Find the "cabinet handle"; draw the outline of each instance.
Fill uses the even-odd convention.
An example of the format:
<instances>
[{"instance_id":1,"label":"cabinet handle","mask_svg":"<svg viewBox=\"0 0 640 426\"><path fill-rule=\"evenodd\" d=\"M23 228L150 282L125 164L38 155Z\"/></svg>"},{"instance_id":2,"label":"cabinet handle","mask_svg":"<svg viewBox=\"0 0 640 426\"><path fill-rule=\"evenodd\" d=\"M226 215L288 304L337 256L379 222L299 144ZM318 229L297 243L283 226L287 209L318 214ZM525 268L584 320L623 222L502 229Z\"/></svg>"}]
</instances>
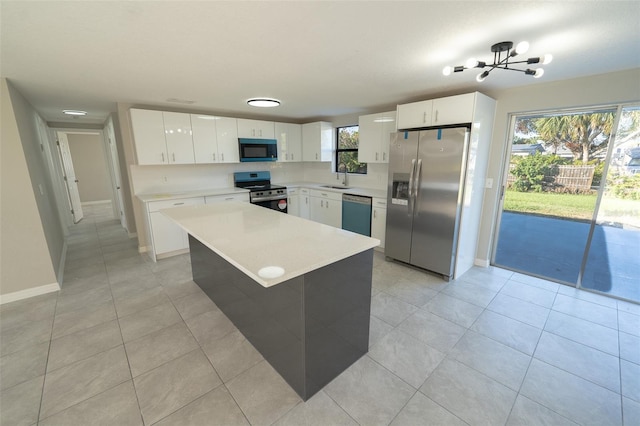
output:
<instances>
[{"instance_id":1,"label":"cabinet handle","mask_svg":"<svg viewBox=\"0 0 640 426\"><path fill-rule=\"evenodd\" d=\"M182 205L186 204L183 202L179 202L181 203L173 203L174 206Z\"/></svg>"},{"instance_id":2,"label":"cabinet handle","mask_svg":"<svg viewBox=\"0 0 640 426\"><path fill-rule=\"evenodd\" d=\"M324 207L324 203L323 205L324 201L322 199L321 202L321 207Z\"/></svg>"},{"instance_id":3,"label":"cabinet handle","mask_svg":"<svg viewBox=\"0 0 640 426\"><path fill-rule=\"evenodd\" d=\"M260 128L259 132L259 136L262 136L262 131Z\"/></svg>"},{"instance_id":4,"label":"cabinet handle","mask_svg":"<svg viewBox=\"0 0 640 426\"><path fill-rule=\"evenodd\" d=\"M435 123L439 122L438 121L438 110L436 110L435 117Z\"/></svg>"},{"instance_id":5,"label":"cabinet handle","mask_svg":"<svg viewBox=\"0 0 640 426\"><path fill-rule=\"evenodd\" d=\"M227 201L230 201L235 199L233 197L229 197L224 199Z\"/></svg>"},{"instance_id":6,"label":"cabinet handle","mask_svg":"<svg viewBox=\"0 0 640 426\"><path fill-rule=\"evenodd\" d=\"M308 204L308 200L309 202L308 198L305 197L305 204Z\"/></svg>"},{"instance_id":7,"label":"cabinet handle","mask_svg":"<svg viewBox=\"0 0 640 426\"><path fill-rule=\"evenodd\" d=\"M315 158L317 161L318 157L318 153L315 153Z\"/></svg>"},{"instance_id":8,"label":"cabinet handle","mask_svg":"<svg viewBox=\"0 0 640 426\"><path fill-rule=\"evenodd\" d=\"M214 163L216 160L215 156L217 155L214 153L212 154Z\"/></svg>"},{"instance_id":9,"label":"cabinet handle","mask_svg":"<svg viewBox=\"0 0 640 426\"><path fill-rule=\"evenodd\" d=\"M175 158L175 153L172 153L172 158L174 163L176 161Z\"/></svg>"},{"instance_id":10,"label":"cabinet handle","mask_svg":"<svg viewBox=\"0 0 640 426\"><path fill-rule=\"evenodd\" d=\"M423 123L426 123L426 116L427 114L425 110L423 117Z\"/></svg>"},{"instance_id":11,"label":"cabinet handle","mask_svg":"<svg viewBox=\"0 0 640 426\"><path fill-rule=\"evenodd\" d=\"M162 159L162 163L166 162L165 161L164 153L161 153Z\"/></svg>"},{"instance_id":12,"label":"cabinet handle","mask_svg":"<svg viewBox=\"0 0 640 426\"><path fill-rule=\"evenodd\" d=\"M326 204L326 208L329 208L329 204L327 200Z\"/></svg>"},{"instance_id":13,"label":"cabinet handle","mask_svg":"<svg viewBox=\"0 0 640 426\"><path fill-rule=\"evenodd\" d=\"M291 156L291 160L294 160L294 155L292 152Z\"/></svg>"},{"instance_id":14,"label":"cabinet handle","mask_svg":"<svg viewBox=\"0 0 640 426\"><path fill-rule=\"evenodd\" d=\"M378 152L376 152L376 161L378 161Z\"/></svg>"},{"instance_id":15,"label":"cabinet handle","mask_svg":"<svg viewBox=\"0 0 640 426\"><path fill-rule=\"evenodd\" d=\"M222 153L221 156L221 161L224 162L224 153Z\"/></svg>"},{"instance_id":16,"label":"cabinet handle","mask_svg":"<svg viewBox=\"0 0 640 426\"><path fill-rule=\"evenodd\" d=\"M383 161L386 161L386 152L383 152Z\"/></svg>"},{"instance_id":17,"label":"cabinet handle","mask_svg":"<svg viewBox=\"0 0 640 426\"><path fill-rule=\"evenodd\" d=\"M377 211L375 209L373 212L373 217L375 220L376 216Z\"/></svg>"}]
</instances>

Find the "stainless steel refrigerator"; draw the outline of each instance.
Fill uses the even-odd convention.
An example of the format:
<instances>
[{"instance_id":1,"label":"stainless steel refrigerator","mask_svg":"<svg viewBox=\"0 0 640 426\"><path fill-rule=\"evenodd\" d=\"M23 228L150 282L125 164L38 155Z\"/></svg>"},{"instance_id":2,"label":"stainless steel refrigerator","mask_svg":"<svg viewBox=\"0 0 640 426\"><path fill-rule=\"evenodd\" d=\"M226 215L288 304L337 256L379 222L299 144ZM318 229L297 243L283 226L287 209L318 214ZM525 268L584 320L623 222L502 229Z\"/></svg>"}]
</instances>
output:
<instances>
[{"instance_id":1,"label":"stainless steel refrigerator","mask_svg":"<svg viewBox=\"0 0 640 426\"><path fill-rule=\"evenodd\" d=\"M443 275L447 280L453 277L458 239L458 230L460 219L469 142L469 127L453 127L414 131L402 131L391 135L389 155L389 177L387 211L385 256Z\"/></svg>"}]
</instances>

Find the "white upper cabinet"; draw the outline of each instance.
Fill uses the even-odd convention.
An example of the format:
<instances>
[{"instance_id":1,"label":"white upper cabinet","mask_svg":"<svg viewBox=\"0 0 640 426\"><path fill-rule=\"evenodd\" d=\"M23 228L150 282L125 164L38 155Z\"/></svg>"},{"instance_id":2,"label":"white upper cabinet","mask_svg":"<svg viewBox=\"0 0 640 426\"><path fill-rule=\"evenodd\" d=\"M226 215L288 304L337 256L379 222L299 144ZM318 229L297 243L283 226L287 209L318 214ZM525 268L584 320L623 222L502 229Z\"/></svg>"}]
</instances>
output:
<instances>
[{"instance_id":1,"label":"white upper cabinet","mask_svg":"<svg viewBox=\"0 0 640 426\"><path fill-rule=\"evenodd\" d=\"M195 163L198 164L217 163L219 158L217 146L216 125L216 121L217 117L197 114L192 114L191 118L193 137Z\"/></svg>"},{"instance_id":2,"label":"white upper cabinet","mask_svg":"<svg viewBox=\"0 0 640 426\"><path fill-rule=\"evenodd\" d=\"M473 115L476 103L476 92L472 93L447 97L401 105L397 106L397 129L408 129L435 126L439 126L455 124L468 123L473 122Z\"/></svg>"},{"instance_id":3,"label":"white upper cabinet","mask_svg":"<svg viewBox=\"0 0 640 426\"><path fill-rule=\"evenodd\" d=\"M475 93L469 93L450 97L435 99L433 101L432 124L434 126L454 124L467 123L472 122L475 103Z\"/></svg>"},{"instance_id":4,"label":"white upper cabinet","mask_svg":"<svg viewBox=\"0 0 640 426\"><path fill-rule=\"evenodd\" d=\"M358 161L366 163L388 163L388 151L390 143L390 134L396 131L396 111L372 114L359 117L359 134Z\"/></svg>"},{"instance_id":5,"label":"white upper cabinet","mask_svg":"<svg viewBox=\"0 0 640 426\"><path fill-rule=\"evenodd\" d=\"M398 105L397 110L397 128L400 129L427 127L431 126L432 121L433 101L431 100L424 101L401 105Z\"/></svg>"},{"instance_id":6,"label":"white upper cabinet","mask_svg":"<svg viewBox=\"0 0 640 426\"><path fill-rule=\"evenodd\" d=\"M220 117L216 122L216 132L218 145L219 163L240 163L237 127L237 118Z\"/></svg>"},{"instance_id":7,"label":"white upper cabinet","mask_svg":"<svg viewBox=\"0 0 640 426\"><path fill-rule=\"evenodd\" d=\"M192 114L191 117L193 133L193 139L195 158L196 164L217 163L235 163L239 162L238 144L237 135L237 120L233 118L211 116Z\"/></svg>"},{"instance_id":8,"label":"white upper cabinet","mask_svg":"<svg viewBox=\"0 0 640 426\"><path fill-rule=\"evenodd\" d=\"M138 164L143 165L184 164L194 164L194 149L192 139L191 121L189 114L157 111L136 109L131 109L130 111Z\"/></svg>"},{"instance_id":9,"label":"white upper cabinet","mask_svg":"<svg viewBox=\"0 0 640 426\"><path fill-rule=\"evenodd\" d=\"M275 134L278 144L278 162L298 162L302 161L302 126L298 124L275 122Z\"/></svg>"},{"instance_id":10,"label":"white upper cabinet","mask_svg":"<svg viewBox=\"0 0 640 426\"><path fill-rule=\"evenodd\" d=\"M237 132L239 138L247 138L270 139L275 139L274 122L257 120L237 119Z\"/></svg>"},{"instance_id":11,"label":"white upper cabinet","mask_svg":"<svg viewBox=\"0 0 640 426\"><path fill-rule=\"evenodd\" d=\"M192 136L191 120L189 114L170 112L163 112L165 135L169 164L194 164L194 150Z\"/></svg>"},{"instance_id":12,"label":"white upper cabinet","mask_svg":"<svg viewBox=\"0 0 640 426\"><path fill-rule=\"evenodd\" d=\"M168 160L163 115L162 111L158 111L135 109L131 109L130 113L138 164L145 165L155 165L168 164Z\"/></svg>"},{"instance_id":13,"label":"white upper cabinet","mask_svg":"<svg viewBox=\"0 0 640 426\"><path fill-rule=\"evenodd\" d=\"M302 125L302 139L303 161L318 162L332 161L333 139L333 127L331 123L325 122L315 122Z\"/></svg>"}]
</instances>

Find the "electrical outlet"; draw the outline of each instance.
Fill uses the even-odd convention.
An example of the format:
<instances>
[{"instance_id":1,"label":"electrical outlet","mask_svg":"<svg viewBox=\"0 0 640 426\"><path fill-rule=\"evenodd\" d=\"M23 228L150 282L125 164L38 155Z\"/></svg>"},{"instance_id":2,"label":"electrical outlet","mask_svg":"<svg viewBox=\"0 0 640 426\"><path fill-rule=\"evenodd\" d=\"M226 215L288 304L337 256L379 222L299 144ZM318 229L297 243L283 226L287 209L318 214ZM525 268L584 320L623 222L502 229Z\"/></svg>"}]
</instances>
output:
<instances>
[{"instance_id":1,"label":"electrical outlet","mask_svg":"<svg viewBox=\"0 0 640 426\"><path fill-rule=\"evenodd\" d=\"M485 187L485 188L489 189L493 188L493 178L486 178Z\"/></svg>"}]
</instances>

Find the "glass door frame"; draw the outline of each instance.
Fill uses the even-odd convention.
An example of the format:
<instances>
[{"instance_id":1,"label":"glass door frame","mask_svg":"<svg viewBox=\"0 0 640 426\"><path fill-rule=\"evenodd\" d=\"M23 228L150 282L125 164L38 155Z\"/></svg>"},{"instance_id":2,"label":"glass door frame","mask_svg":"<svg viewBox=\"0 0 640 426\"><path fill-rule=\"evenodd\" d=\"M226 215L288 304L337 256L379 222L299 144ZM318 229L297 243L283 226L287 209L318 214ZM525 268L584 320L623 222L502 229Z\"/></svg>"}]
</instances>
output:
<instances>
[{"instance_id":1,"label":"glass door frame","mask_svg":"<svg viewBox=\"0 0 640 426\"><path fill-rule=\"evenodd\" d=\"M554 109L512 113L508 114L509 125L502 157L502 163L500 179L501 184L494 224L490 261L491 265L511 270L520 273L565 285L578 289L604 295L615 299L628 300L618 296L581 286L586 266L601 203L606 187L606 182L622 112L626 107L639 106L639 102L625 102L575 108ZM553 115L585 113L598 110L608 110L615 110L614 121L608 143L601 183L597 190L596 200L582 259L576 282L569 282L539 275L525 271L507 268L501 265L495 265L495 260L498 244L506 189L509 172L509 166L512 152L516 120L520 117L540 115Z\"/></svg>"}]
</instances>

